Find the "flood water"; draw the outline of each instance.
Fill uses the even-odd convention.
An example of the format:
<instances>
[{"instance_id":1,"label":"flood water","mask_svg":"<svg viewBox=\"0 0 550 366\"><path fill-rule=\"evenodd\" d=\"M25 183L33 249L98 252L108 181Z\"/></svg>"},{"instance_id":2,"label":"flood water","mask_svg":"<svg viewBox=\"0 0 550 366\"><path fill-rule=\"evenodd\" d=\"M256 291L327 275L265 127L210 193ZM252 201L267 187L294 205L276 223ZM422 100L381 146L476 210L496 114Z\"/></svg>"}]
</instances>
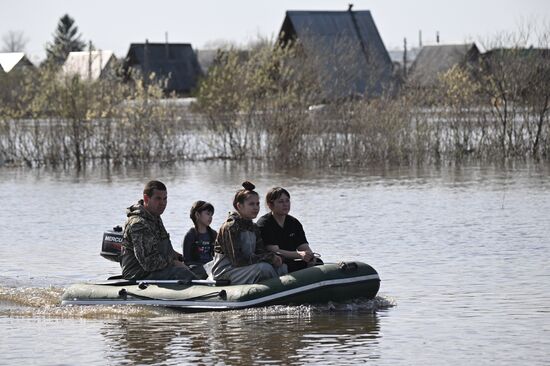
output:
<instances>
[{"instance_id":1,"label":"flood water","mask_svg":"<svg viewBox=\"0 0 550 366\"><path fill-rule=\"evenodd\" d=\"M0 245L0 364L65 365L84 364L88 365L271 364L320 364L353 365L365 362L376 365L467 365L548 365L550 355L550 166L526 163L506 166L474 165L460 167L282 171L228 162L209 162L143 169L90 169L84 172L0 168L2 199ZM124 222L124 209L139 199L145 181L155 178L167 183L169 203L163 219L177 250L191 223L187 215L192 201L205 198L216 207L213 226L217 230L231 207L233 194L243 179L253 180L262 196L270 186L282 185L292 193L292 214L302 220L310 245L328 262L361 260L376 268L382 280L379 295L374 301L355 301L308 306L280 306L216 313L187 314L159 308L100 307L61 307L58 303L64 287L76 282L104 280L107 276L120 273L117 265L98 256L103 231Z\"/></svg>"}]
</instances>

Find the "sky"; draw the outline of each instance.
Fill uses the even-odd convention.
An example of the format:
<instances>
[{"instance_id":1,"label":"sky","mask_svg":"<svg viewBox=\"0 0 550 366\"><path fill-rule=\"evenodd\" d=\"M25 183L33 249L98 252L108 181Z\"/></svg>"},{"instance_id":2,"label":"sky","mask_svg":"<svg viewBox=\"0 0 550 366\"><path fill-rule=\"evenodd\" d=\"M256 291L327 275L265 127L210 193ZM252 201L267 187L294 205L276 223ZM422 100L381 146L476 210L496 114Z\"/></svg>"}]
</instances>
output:
<instances>
[{"instance_id":1,"label":"sky","mask_svg":"<svg viewBox=\"0 0 550 366\"><path fill-rule=\"evenodd\" d=\"M25 50L33 62L40 62L45 56L45 45L53 40L53 34L60 17L67 13L74 18L84 41L91 40L98 49L111 50L119 57L124 57L132 42L164 42L167 34L169 43L191 43L195 49L202 49L223 40L242 45L261 37L275 37L279 31L287 10L347 10L349 2L354 4L353 10L370 10L387 50L401 48L406 37L409 48L417 46L421 29L423 45L434 44L439 31L441 44L487 41L504 32L515 32L524 24L536 24L538 28L550 27L550 0L354 0L196 0L192 1L184 0L96 0L92 1L70 0L0 0L0 38L10 31L21 31L28 41Z\"/></svg>"}]
</instances>

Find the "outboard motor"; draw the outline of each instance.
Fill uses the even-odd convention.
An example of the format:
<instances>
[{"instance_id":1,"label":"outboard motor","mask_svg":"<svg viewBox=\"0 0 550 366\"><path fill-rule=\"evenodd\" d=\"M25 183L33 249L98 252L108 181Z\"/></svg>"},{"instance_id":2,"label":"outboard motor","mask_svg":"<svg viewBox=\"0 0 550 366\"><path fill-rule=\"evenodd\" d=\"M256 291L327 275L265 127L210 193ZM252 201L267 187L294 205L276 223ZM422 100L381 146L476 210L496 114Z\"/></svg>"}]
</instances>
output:
<instances>
[{"instance_id":1,"label":"outboard motor","mask_svg":"<svg viewBox=\"0 0 550 366\"><path fill-rule=\"evenodd\" d=\"M103 235L102 248L100 255L105 258L112 261L116 262L120 262L121 258L122 247L123 237L123 231L122 227L117 225L111 230L106 231Z\"/></svg>"}]
</instances>

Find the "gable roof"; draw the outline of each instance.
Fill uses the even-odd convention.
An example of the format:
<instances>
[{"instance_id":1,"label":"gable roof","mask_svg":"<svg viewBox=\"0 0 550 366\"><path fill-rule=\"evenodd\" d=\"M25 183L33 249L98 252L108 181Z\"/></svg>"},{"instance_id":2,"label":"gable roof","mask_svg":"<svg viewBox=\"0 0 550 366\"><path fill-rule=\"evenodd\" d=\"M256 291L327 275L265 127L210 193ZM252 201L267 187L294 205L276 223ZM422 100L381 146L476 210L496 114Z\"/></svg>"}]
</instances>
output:
<instances>
[{"instance_id":1,"label":"gable roof","mask_svg":"<svg viewBox=\"0 0 550 366\"><path fill-rule=\"evenodd\" d=\"M103 51L99 50L99 51L70 52L65 62L62 67L61 72L70 75L78 75L83 79L91 78L93 81L103 76L112 65L116 59L112 51Z\"/></svg>"},{"instance_id":2,"label":"gable roof","mask_svg":"<svg viewBox=\"0 0 550 366\"><path fill-rule=\"evenodd\" d=\"M434 45L422 47L411 67L409 77L409 81L416 83L422 86L427 86L436 84L440 75L453 67L475 59L481 54L474 43L469 44L443 45Z\"/></svg>"},{"instance_id":3,"label":"gable roof","mask_svg":"<svg viewBox=\"0 0 550 366\"><path fill-rule=\"evenodd\" d=\"M393 65L375 24L370 11L349 11L287 11L279 36L280 42L284 44L297 39L302 46L308 58L315 59L319 64L326 91L337 97L343 97L351 95L361 95L367 92L381 93L384 82L389 82Z\"/></svg>"},{"instance_id":4,"label":"gable roof","mask_svg":"<svg viewBox=\"0 0 550 366\"><path fill-rule=\"evenodd\" d=\"M189 93L196 87L198 79L202 74L202 72L196 55L190 43L132 43L125 60L125 69L134 68L140 69L142 72L155 73L156 77L168 80L164 91L170 92L174 91L178 93Z\"/></svg>"},{"instance_id":5,"label":"gable roof","mask_svg":"<svg viewBox=\"0 0 550 366\"><path fill-rule=\"evenodd\" d=\"M25 53L21 52L5 52L0 54L0 67L7 73L11 71L12 69L17 68L29 66L30 67L34 67L34 64L26 57Z\"/></svg>"}]
</instances>

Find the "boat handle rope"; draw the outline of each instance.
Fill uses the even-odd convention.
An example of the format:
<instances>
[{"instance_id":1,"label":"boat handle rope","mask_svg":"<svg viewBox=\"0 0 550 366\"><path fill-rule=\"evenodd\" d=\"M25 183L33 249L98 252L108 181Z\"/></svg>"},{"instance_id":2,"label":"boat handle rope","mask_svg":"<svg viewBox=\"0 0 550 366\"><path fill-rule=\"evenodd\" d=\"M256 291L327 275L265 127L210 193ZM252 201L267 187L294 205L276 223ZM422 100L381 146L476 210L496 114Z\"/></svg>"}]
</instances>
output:
<instances>
[{"instance_id":1,"label":"boat handle rope","mask_svg":"<svg viewBox=\"0 0 550 366\"><path fill-rule=\"evenodd\" d=\"M139 299L150 300L173 301L188 301L205 298L218 297L223 300L227 300L227 292L224 290L209 293L189 298L183 299L171 299L157 298L134 293L129 291L123 288L118 292L119 297L120 297L124 300L126 300L128 296L131 296Z\"/></svg>"},{"instance_id":2,"label":"boat handle rope","mask_svg":"<svg viewBox=\"0 0 550 366\"><path fill-rule=\"evenodd\" d=\"M351 272L356 272L358 269L358 267L357 263L353 262L341 262L337 264L340 270L346 273Z\"/></svg>"},{"instance_id":3,"label":"boat handle rope","mask_svg":"<svg viewBox=\"0 0 550 366\"><path fill-rule=\"evenodd\" d=\"M96 285L119 286L138 285L142 289L152 284L161 285L165 284L166 285L197 285L220 286L226 286L230 285L230 280L219 279L217 280L120 280L110 280L103 282L95 283Z\"/></svg>"}]
</instances>

